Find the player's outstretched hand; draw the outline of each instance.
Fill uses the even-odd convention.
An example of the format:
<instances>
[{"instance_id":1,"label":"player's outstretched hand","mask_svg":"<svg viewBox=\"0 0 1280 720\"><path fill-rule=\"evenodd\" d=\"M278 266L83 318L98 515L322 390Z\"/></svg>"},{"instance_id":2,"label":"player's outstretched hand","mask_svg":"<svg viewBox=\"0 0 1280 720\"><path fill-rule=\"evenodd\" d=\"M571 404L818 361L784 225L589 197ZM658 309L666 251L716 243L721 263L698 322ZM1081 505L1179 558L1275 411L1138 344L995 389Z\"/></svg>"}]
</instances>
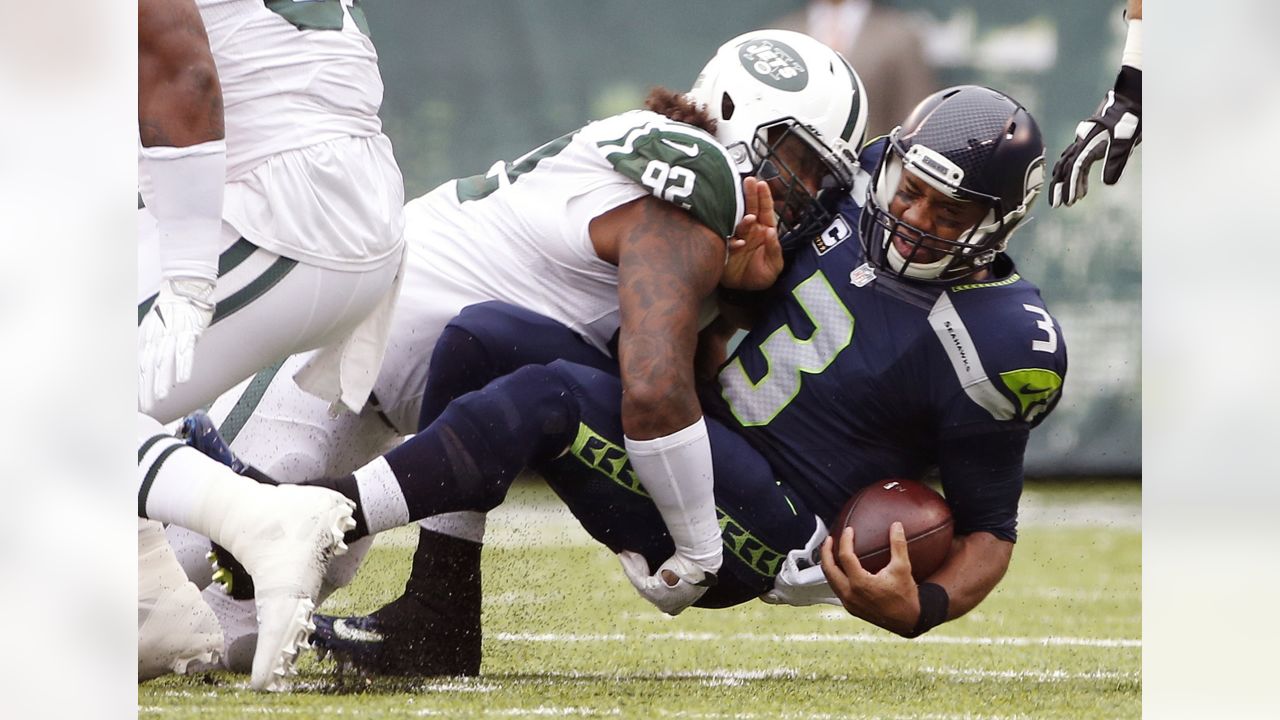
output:
<instances>
[{"instance_id":1,"label":"player's outstretched hand","mask_svg":"<svg viewBox=\"0 0 1280 720\"><path fill-rule=\"evenodd\" d=\"M721 279L721 286L732 289L761 290L771 286L783 268L782 251L777 231L777 220L768 183L753 177L746 177L744 181L745 213L728 244L728 255Z\"/></svg>"},{"instance_id":2,"label":"player's outstretched hand","mask_svg":"<svg viewBox=\"0 0 1280 720\"><path fill-rule=\"evenodd\" d=\"M837 541L833 536L826 539L821 546L821 565L828 582L849 613L890 631L900 634L908 633L914 628L920 612L917 586L912 576L907 542L902 524L895 521L890 527L890 562L876 574L869 573L862 566L854 550L854 529L846 526Z\"/></svg>"},{"instance_id":3,"label":"player's outstretched hand","mask_svg":"<svg viewBox=\"0 0 1280 720\"><path fill-rule=\"evenodd\" d=\"M138 334L138 359L139 363L138 408L146 413L159 401L164 399L177 384L189 380L192 374L195 344L212 319L214 308L213 300L214 283L201 279L164 280L155 301L140 324Z\"/></svg>"},{"instance_id":4,"label":"player's outstretched hand","mask_svg":"<svg viewBox=\"0 0 1280 720\"><path fill-rule=\"evenodd\" d=\"M715 574L702 571L675 554L659 567L658 571L650 575L647 560L640 554L630 551L621 551L618 556L627 577L639 593L643 597L663 612L673 616L677 615L695 602L716 582Z\"/></svg>"},{"instance_id":5,"label":"player's outstretched hand","mask_svg":"<svg viewBox=\"0 0 1280 720\"><path fill-rule=\"evenodd\" d=\"M1121 68L1114 89L1110 90L1095 114L1077 126L1076 139L1063 152L1053 168L1050 200L1053 207L1070 206L1087 193L1088 176L1093 163L1104 158L1102 178L1105 184L1112 185L1118 181L1134 149L1140 144L1142 135L1141 110L1142 71L1126 65Z\"/></svg>"}]
</instances>

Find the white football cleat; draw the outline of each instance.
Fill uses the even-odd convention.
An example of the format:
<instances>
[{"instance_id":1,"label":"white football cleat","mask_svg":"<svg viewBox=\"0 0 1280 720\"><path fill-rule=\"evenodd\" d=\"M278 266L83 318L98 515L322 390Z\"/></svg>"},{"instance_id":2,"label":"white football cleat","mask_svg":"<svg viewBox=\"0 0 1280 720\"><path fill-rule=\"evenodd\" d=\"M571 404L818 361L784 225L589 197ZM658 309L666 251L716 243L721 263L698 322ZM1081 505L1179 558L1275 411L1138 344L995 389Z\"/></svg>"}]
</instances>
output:
<instances>
[{"instance_id":1,"label":"white football cleat","mask_svg":"<svg viewBox=\"0 0 1280 720\"><path fill-rule=\"evenodd\" d=\"M254 690L286 691L288 676L296 672L296 661L314 627L311 621L320 584L331 559L348 551L343 539L345 532L355 527L354 503L336 492L320 487L284 485L278 486L259 485L251 495L255 501L228 513L217 541L241 562L254 581L258 628L258 639L252 665L251 685Z\"/></svg>"},{"instance_id":2,"label":"white football cleat","mask_svg":"<svg viewBox=\"0 0 1280 720\"><path fill-rule=\"evenodd\" d=\"M209 667L217 662L223 646L223 635L213 611L203 600L195 585L188 580L167 541L163 527L160 523L139 518L139 583L138 676L140 681L171 673L180 674Z\"/></svg>"}]
</instances>

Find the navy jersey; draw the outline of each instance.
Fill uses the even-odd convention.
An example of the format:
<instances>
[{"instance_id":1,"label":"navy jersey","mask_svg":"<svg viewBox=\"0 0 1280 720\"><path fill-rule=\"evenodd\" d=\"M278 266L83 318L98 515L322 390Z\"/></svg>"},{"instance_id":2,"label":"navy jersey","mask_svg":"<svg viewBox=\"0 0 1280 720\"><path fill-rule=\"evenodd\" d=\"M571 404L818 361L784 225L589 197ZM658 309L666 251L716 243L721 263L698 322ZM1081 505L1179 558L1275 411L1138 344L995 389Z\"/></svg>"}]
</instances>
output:
<instances>
[{"instance_id":1,"label":"navy jersey","mask_svg":"<svg viewBox=\"0 0 1280 720\"><path fill-rule=\"evenodd\" d=\"M984 530L1009 541L1016 539L1016 512L1022 484L1022 458L1028 433L1057 403L1067 368L1066 351L1060 326L1047 310L1037 288L1019 276L1008 257L1001 254L994 265L996 279L945 286L899 280L879 274L866 264L858 232L861 208L848 197L839 206L839 215L819 237L801 247L774 289L775 297L719 373L720 397L710 400L706 411L738 430L765 456L778 479L788 485L810 509L829 522L852 494L870 483L889 477L917 478L936 465L960 534ZM863 168L873 166L884 145L878 142L864 151Z\"/></svg>"}]
</instances>

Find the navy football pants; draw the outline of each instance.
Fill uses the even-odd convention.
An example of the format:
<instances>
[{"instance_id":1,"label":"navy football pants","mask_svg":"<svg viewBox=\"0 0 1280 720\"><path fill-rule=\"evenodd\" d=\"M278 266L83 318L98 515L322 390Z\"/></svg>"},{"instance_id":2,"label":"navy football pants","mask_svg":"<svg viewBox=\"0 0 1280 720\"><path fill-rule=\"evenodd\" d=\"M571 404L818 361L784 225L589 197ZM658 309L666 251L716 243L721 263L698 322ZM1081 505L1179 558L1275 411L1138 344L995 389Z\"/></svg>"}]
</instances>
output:
<instances>
[{"instance_id":1,"label":"navy football pants","mask_svg":"<svg viewBox=\"0 0 1280 720\"><path fill-rule=\"evenodd\" d=\"M486 303L466 308L442 334L423 406L424 426L442 412L448 399L460 398L460 406L473 405L471 422L487 422L473 413L491 413L488 423L539 423L538 408L509 409L522 403L566 403L563 414L578 420L567 453L555 459L534 461L531 467L541 474L592 537L616 552L626 549L643 554L654 569L675 551L661 518L626 460L620 414L621 386L615 361L591 347L566 327L533 312L500 303ZM712 418L706 418L714 463L716 505L726 547L719 582L695 605L703 607L723 607L749 601L770 589L787 551L805 546L816 529L815 517L796 495L774 480L769 464L742 438ZM506 377L485 387L486 402L460 397L501 374ZM532 384L567 389L569 393L528 391ZM506 375L523 366L547 364L545 368L529 369L517 377ZM502 493L513 475L504 471Z\"/></svg>"}]
</instances>

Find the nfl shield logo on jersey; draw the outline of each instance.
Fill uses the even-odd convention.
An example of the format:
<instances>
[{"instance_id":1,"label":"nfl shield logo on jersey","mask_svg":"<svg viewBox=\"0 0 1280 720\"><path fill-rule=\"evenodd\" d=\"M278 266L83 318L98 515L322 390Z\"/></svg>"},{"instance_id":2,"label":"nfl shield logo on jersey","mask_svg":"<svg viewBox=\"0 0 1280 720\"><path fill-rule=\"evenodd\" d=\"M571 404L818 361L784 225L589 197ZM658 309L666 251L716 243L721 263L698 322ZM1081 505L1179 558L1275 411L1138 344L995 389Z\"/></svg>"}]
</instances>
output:
<instances>
[{"instance_id":1,"label":"nfl shield logo on jersey","mask_svg":"<svg viewBox=\"0 0 1280 720\"><path fill-rule=\"evenodd\" d=\"M852 236L851 228L842 216L838 216L831 225L814 239L813 244L819 255L823 255L848 238Z\"/></svg>"},{"instance_id":2,"label":"nfl shield logo on jersey","mask_svg":"<svg viewBox=\"0 0 1280 720\"><path fill-rule=\"evenodd\" d=\"M850 283L857 287L864 287L875 279L875 270L870 264L865 262L850 273Z\"/></svg>"}]
</instances>

